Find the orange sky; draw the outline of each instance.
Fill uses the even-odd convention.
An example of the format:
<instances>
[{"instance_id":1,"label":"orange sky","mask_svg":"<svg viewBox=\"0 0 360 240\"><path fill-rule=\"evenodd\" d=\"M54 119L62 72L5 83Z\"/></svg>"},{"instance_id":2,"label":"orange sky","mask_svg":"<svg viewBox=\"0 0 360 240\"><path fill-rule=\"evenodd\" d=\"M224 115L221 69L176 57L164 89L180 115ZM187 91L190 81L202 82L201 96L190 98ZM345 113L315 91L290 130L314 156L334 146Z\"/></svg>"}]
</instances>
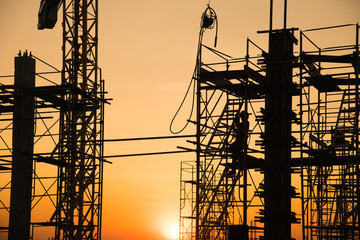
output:
<instances>
[{"instance_id":1,"label":"orange sky","mask_svg":"<svg viewBox=\"0 0 360 240\"><path fill-rule=\"evenodd\" d=\"M186 90L194 67L201 12L206 8L207 0L195 0L172 1L166 0L138 1L105 0L99 2L99 61L110 97L114 98L111 105L106 107L105 126L105 138L121 138L169 135L169 124ZM111 159L112 165L106 165L104 173L103 240L170 240L169 229L172 225L177 225L179 216L179 195L180 161L194 159L192 154ZM0 75L13 74L13 59L19 50L27 49L44 60L61 69L61 23L52 30L37 31L37 13L40 0L0 0ZM233 56L244 57L245 45L247 36L266 49L266 35L257 35L255 31L268 29L268 0L230 0L224 1L212 0L211 5L217 13L219 20L218 49ZM310 0L294 1L288 0L288 26L303 29L360 22L360 0ZM182 144L184 140L159 140L131 143L110 143L106 145L105 155L176 150L176 146ZM282 27L282 15L277 12L274 22L275 27ZM183 112L174 126L180 128L185 120L187 113ZM275 8L282 10L283 1L275 0ZM194 133L190 127L184 134Z\"/></svg>"}]
</instances>

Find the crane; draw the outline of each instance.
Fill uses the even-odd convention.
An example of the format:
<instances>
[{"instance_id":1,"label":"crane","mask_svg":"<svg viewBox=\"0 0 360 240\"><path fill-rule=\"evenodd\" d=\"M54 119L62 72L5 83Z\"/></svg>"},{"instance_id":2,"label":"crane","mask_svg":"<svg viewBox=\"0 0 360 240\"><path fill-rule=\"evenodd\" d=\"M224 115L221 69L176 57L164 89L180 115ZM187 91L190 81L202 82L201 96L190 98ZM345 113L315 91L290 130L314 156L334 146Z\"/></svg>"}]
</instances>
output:
<instances>
[{"instance_id":1,"label":"crane","mask_svg":"<svg viewBox=\"0 0 360 240\"><path fill-rule=\"evenodd\" d=\"M60 84L43 87L30 86L28 90L36 97L43 99L40 107L35 99L35 108L50 106L58 111L58 132L53 139L57 139L56 145L51 152L41 155L33 154L29 159L57 166L55 209L50 218L42 222L34 223L30 217L21 223L16 224L10 220L9 227L9 239L34 239L30 232L31 226L37 225L55 229L55 239L101 239L101 230L103 175L104 104L108 102L104 99L104 82L101 76L101 70L98 66L98 0L41 0L38 17L38 30L51 29L56 25L58 12L62 6L63 19L62 28L62 67ZM15 204L11 204L10 219L15 219L19 215L23 214ZM30 203L26 210L26 215L31 216L32 209ZM34 194L37 190L31 191L31 189L36 187L29 184L28 190ZM50 195L46 189L44 196ZM31 196L27 196L28 201L32 201ZM37 175L33 169L33 178ZM25 58L33 58L26 54ZM13 172L13 178L17 176ZM31 119L34 121L34 114ZM18 230L23 227L23 231Z\"/></svg>"}]
</instances>

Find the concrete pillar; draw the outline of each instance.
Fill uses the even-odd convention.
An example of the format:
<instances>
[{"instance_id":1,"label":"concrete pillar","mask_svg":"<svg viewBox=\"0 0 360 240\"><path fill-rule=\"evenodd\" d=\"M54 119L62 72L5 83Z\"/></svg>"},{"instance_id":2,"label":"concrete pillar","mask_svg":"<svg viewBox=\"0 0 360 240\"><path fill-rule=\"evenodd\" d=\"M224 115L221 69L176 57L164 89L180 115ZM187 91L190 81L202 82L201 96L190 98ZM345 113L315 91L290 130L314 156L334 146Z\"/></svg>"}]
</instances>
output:
<instances>
[{"instance_id":1,"label":"concrete pillar","mask_svg":"<svg viewBox=\"0 0 360 240\"><path fill-rule=\"evenodd\" d=\"M265 161L264 184L265 213L264 220L265 227L264 236L266 240L291 240L291 222L293 221L291 211L291 200L292 196L291 179L291 168L290 164L291 158L291 127L292 105L292 96L294 88L292 81L292 66L291 61L293 57L293 46L295 39L290 31L286 30L282 30L270 33L269 46L269 52L267 60L267 76L268 82L265 103Z\"/></svg>"},{"instance_id":2,"label":"concrete pillar","mask_svg":"<svg viewBox=\"0 0 360 240\"><path fill-rule=\"evenodd\" d=\"M35 87L35 60L29 56L15 57L15 78L13 124L13 153L12 166L11 189L10 209L9 230L9 240L30 239L30 234L31 203L32 183L33 157L34 131L34 97L28 95L28 89Z\"/></svg>"}]
</instances>

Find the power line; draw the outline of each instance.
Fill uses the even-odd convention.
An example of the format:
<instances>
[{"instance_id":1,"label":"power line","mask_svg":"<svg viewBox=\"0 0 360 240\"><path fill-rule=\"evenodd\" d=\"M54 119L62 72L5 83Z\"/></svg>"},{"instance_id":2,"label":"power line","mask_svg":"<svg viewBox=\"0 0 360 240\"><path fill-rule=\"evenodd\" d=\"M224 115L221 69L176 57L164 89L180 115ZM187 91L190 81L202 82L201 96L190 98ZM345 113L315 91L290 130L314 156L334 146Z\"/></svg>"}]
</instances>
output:
<instances>
[{"instance_id":1,"label":"power line","mask_svg":"<svg viewBox=\"0 0 360 240\"><path fill-rule=\"evenodd\" d=\"M114 142L127 141L131 141L148 140L164 139L179 138L196 137L196 135L177 135L173 136L166 136L152 137L134 138L115 139L108 139L102 140L105 142Z\"/></svg>"},{"instance_id":2,"label":"power line","mask_svg":"<svg viewBox=\"0 0 360 240\"><path fill-rule=\"evenodd\" d=\"M131 154L115 155L104 156L104 158L115 158L128 157L141 156L158 155L170 154L183 153L192 152L190 151L185 150L181 151L175 151L159 152L145 153Z\"/></svg>"}]
</instances>

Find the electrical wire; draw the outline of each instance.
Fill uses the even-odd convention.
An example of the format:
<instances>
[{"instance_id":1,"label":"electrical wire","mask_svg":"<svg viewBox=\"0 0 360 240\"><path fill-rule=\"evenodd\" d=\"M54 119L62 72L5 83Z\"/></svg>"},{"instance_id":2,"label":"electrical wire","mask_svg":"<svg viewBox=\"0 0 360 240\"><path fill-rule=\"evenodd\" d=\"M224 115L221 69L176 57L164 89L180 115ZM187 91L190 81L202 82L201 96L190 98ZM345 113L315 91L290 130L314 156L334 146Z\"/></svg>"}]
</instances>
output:
<instances>
[{"instance_id":1,"label":"electrical wire","mask_svg":"<svg viewBox=\"0 0 360 240\"><path fill-rule=\"evenodd\" d=\"M190 122L192 116L194 111L195 101L195 95L196 97L195 91L196 87L195 84L195 80L198 74L199 69L201 62L199 61L200 57L203 37L203 35L206 29L212 29L216 24L216 32L214 46L215 48L217 44L218 22L216 13L210 6L210 0L207 7L202 15L201 19L201 23L199 35L198 45L196 57L196 61L195 68L192 75L189 85L179 107L173 117L170 123L169 129L172 134L178 134L184 131ZM192 85L193 85L193 92L191 108L190 113L188 119L185 124L180 130L176 131L173 130L173 124L175 120L183 106L186 100Z\"/></svg>"},{"instance_id":2,"label":"electrical wire","mask_svg":"<svg viewBox=\"0 0 360 240\"><path fill-rule=\"evenodd\" d=\"M196 67L194 71L194 72L184 97L180 105L171 121L170 126L170 132L173 134L178 134L185 130L189 123L189 121L186 121L186 124L178 131L173 131L172 127L175 120L183 105L188 95L189 91L191 88L192 84L194 85L193 88L193 99L190 114L188 118L190 120L192 116L194 108L195 102L194 97L195 99L195 83L194 78L196 75Z\"/></svg>"},{"instance_id":3,"label":"electrical wire","mask_svg":"<svg viewBox=\"0 0 360 240\"><path fill-rule=\"evenodd\" d=\"M184 97L180 105L171 121L170 126L170 132L173 134L178 134L184 131L190 122L192 116L194 111L195 101L195 81L194 81L197 75L198 69L199 60L202 43L202 39L204 31L202 27L201 27L199 35L198 46L196 57L196 62L192 77ZM184 103L188 95L189 91L191 87L193 83L193 92L191 108L190 113L188 119L183 127L178 131L173 131L172 127L174 122Z\"/></svg>"}]
</instances>

